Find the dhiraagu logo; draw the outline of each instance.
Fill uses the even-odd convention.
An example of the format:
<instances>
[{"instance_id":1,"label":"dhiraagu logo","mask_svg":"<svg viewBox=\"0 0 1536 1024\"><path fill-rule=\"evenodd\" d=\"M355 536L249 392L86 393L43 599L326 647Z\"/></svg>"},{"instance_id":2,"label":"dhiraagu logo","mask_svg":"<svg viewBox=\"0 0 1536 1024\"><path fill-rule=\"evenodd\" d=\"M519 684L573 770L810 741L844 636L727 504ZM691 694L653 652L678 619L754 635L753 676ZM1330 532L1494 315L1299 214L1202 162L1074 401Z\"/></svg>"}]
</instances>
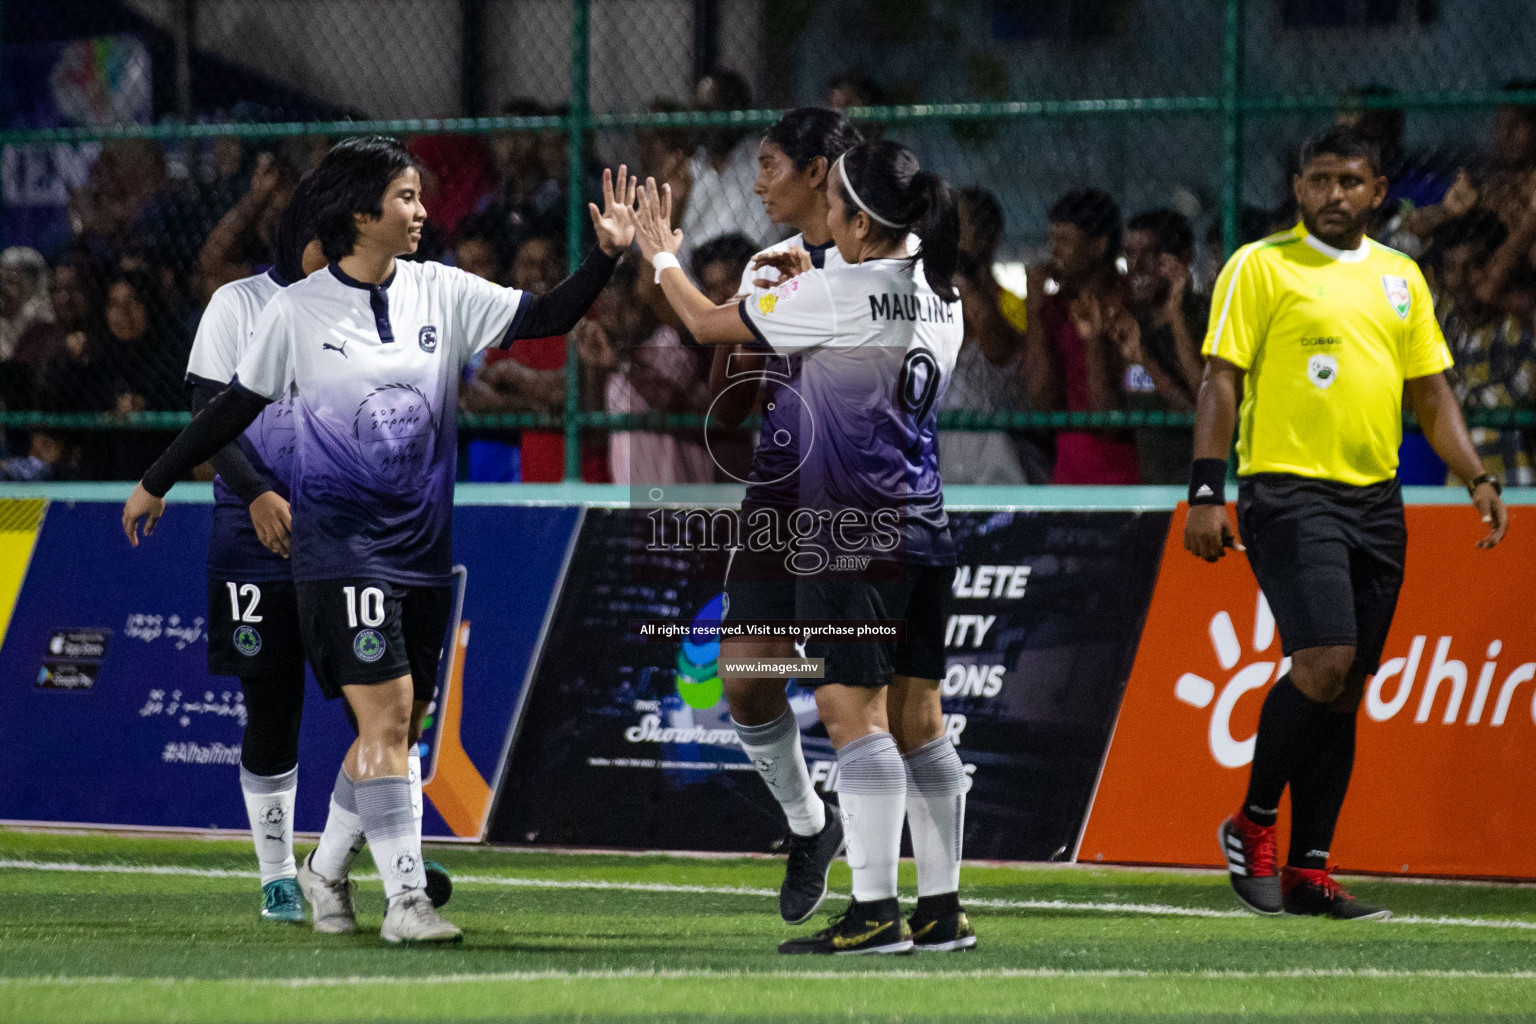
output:
<instances>
[{"instance_id":1,"label":"dhiraagu logo","mask_svg":"<svg viewBox=\"0 0 1536 1024\"><path fill-rule=\"evenodd\" d=\"M723 685L718 673L719 641L716 632L725 610L725 596L722 592L713 597L695 617L688 639L683 642L677 658L676 684L679 697L689 706L696 709L713 708L723 697Z\"/></svg>"}]
</instances>

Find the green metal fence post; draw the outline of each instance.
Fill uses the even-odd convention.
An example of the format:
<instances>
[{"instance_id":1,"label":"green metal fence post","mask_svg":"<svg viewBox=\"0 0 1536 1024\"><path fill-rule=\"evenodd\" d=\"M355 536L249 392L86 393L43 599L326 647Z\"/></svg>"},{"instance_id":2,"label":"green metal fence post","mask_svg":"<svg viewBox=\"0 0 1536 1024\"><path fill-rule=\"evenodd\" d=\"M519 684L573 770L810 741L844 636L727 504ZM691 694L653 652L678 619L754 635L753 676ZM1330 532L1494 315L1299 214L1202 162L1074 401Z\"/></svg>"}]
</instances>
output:
<instances>
[{"instance_id":1,"label":"green metal fence post","mask_svg":"<svg viewBox=\"0 0 1536 1024\"><path fill-rule=\"evenodd\" d=\"M583 188L583 163L585 136L588 129L589 103L590 0L573 0L571 32L571 94L567 126L568 142L568 180L567 231L568 271L574 272L581 261L582 219L585 214ZM580 439L580 372L575 336L567 335L566 369L565 438L565 480L578 482L581 478Z\"/></svg>"},{"instance_id":2,"label":"green metal fence post","mask_svg":"<svg viewBox=\"0 0 1536 1024\"><path fill-rule=\"evenodd\" d=\"M1231 254L1237 247L1241 238L1243 125L1242 116L1242 76L1244 39L1243 24L1243 0L1226 0L1223 55L1223 89L1221 99L1223 119L1223 176L1222 201L1223 245L1226 253Z\"/></svg>"}]
</instances>

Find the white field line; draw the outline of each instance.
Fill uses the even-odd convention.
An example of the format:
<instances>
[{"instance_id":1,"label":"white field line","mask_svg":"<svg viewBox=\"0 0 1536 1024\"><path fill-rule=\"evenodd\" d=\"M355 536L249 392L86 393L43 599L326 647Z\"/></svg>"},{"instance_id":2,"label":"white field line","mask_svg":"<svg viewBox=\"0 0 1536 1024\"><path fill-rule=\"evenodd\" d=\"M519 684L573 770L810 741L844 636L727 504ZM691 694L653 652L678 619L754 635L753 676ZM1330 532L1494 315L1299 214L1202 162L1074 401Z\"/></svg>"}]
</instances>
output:
<instances>
[{"instance_id":1,"label":"white field line","mask_svg":"<svg viewBox=\"0 0 1536 1024\"><path fill-rule=\"evenodd\" d=\"M481 885L541 889L600 890L730 896L777 897L777 890L757 887L692 885L655 882L621 882L597 880L547 879L491 875L454 875L454 885ZM1041 910L1215 919L1240 919L1252 916L1243 911L1131 902L967 898L967 905L979 908ZM258 871L198 868L163 865L97 864L0 859L0 869L209 878L259 878ZM1536 920L1464 917L1429 917L1396 915L1389 921L1400 924L1439 925L1536 931ZM377 881L377 874L360 873L353 876L364 881Z\"/></svg>"},{"instance_id":2,"label":"white field line","mask_svg":"<svg viewBox=\"0 0 1536 1024\"><path fill-rule=\"evenodd\" d=\"M171 987L198 983L284 989L385 986L452 985L471 983L518 983L551 981L662 980L693 979L713 980L778 979L797 981L895 980L980 979L1101 980L1124 979L1171 980L1275 980L1294 979L1536 981L1536 971L1413 970L1334 968L1257 971L1148 971L1129 969L1002 968L946 971L924 971L908 969L872 970L742 971L711 969L642 969L514 971L413 976L387 975L316 976L287 978L261 977L201 978L110 976L60 976L0 977L0 988L25 987L145 984Z\"/></svg>"}]
</instances>

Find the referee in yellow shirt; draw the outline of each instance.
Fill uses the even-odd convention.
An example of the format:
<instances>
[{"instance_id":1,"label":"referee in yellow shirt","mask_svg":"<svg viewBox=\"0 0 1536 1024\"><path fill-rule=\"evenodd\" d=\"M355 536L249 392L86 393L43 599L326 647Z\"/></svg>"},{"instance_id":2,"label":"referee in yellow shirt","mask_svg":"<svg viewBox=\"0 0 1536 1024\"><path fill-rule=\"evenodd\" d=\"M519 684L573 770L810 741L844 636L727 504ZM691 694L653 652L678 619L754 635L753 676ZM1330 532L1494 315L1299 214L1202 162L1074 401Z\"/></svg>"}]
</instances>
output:
<instances>
[{"instance_id":1,"label":"referee in yellow shirt","mask_svg":"<svg viewBox=\"0 0 1536 1024\"><path fill-rule=\"evenodd\" d=\"M1293 187L1303 220L1296 228L1238 249L1217 280L1203 353L1209 358L1198 401L1185 547L1212 563L1229 547L1244 550L1275 617L1291 669L1273 685L1262 708L1248 790L1242 807L1222 823L1219 835L1234 889L1244 905L1257 913L1318 915L1344 919L1382 919L1391 911L1365 905L1345 892L1326 871L1329 848L1354 763L1356 714L1366 680L1378 667L1403 578L1407 534L1396 469L1404 389L1429 442L1468 489L1488 532L1478 547L1497 545L1508 525L1499 480L1485 473L1443 372L1452 365L1422 273L1411 259L1364 236L1367 225L1388 191L1375 145L1342 126L1306 141ZM1238 424L1238 543L1227 520L1223 487L1235 420ZM1275 827L1280 797L1289 784L1292 812L1289 854L1283 870L1277 866Z\"/></svg>"}]
</instances>

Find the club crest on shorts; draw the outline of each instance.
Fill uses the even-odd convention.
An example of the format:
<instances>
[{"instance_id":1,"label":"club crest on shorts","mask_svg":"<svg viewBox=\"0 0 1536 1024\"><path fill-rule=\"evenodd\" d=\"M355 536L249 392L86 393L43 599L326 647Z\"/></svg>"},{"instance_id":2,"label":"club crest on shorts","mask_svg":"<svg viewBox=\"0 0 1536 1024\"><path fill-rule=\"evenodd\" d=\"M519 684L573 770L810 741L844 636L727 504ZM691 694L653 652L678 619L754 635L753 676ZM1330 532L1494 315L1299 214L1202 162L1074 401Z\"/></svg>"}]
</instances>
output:
<instances>
[{"instance_id":1,"label":"club crest on shorts","mask_svg":"<svg viewBox=\"0 0 1536 1024\"><path fill-rule=\"evenodd\" d=\"M1406 319L1411 305L1411 295L1407 281L1404 277L1392 275L1383 275L1381 279L1387 297L1394 310L1400 319Z\"/></svg>"},{"instance_id":2,"label":"club crest on shorts","mask_svg":"<svg viewBox=\"0 0 1536 1024\"><path fill-rule=\"evenodd\" d=\"M438 337L437 328L433 325L427 325L420 328L418 338L419 345L422 350L429 353L435 352L438 344Z\"/></svg>"},{"instance_id":3,"label":"club crest on shorts","mask_svg":"<svg viewBox=\"0 0 1536 1024\"><path fill-rule=\"evenodd\" d=\"M383 656L386 646L385 640L380 633L372 629L364 629L356 635L353 646L355 656L361 661L368 663L377 662Z\"/></svg>"},{"instance_id":4,"label":"club crest on shorts","mask_svg":"<svg viewBox=\"0 0 1536 1024\"><path fill-rule=\"evenodd\" d=\"M1321 354L1309 357L1307 368L1307 375L1312 384L1321 389L1327 389L1334 383L1338 375L1338 364L1336 358L1330 355Z\"/></svg>"},{"instance_id":5,"label":"club crest on shorts","mask_svg":"<svg viewBox=\"0 0 1536 1024\"><path fill-rule=\"evenodd\" d=\"M262 649L262 639L258 631L249 625L242 624L236 628L233 634L233 643L237 651L243 655L248 657L256 655Z\"/></svg>"}]
</instances>

